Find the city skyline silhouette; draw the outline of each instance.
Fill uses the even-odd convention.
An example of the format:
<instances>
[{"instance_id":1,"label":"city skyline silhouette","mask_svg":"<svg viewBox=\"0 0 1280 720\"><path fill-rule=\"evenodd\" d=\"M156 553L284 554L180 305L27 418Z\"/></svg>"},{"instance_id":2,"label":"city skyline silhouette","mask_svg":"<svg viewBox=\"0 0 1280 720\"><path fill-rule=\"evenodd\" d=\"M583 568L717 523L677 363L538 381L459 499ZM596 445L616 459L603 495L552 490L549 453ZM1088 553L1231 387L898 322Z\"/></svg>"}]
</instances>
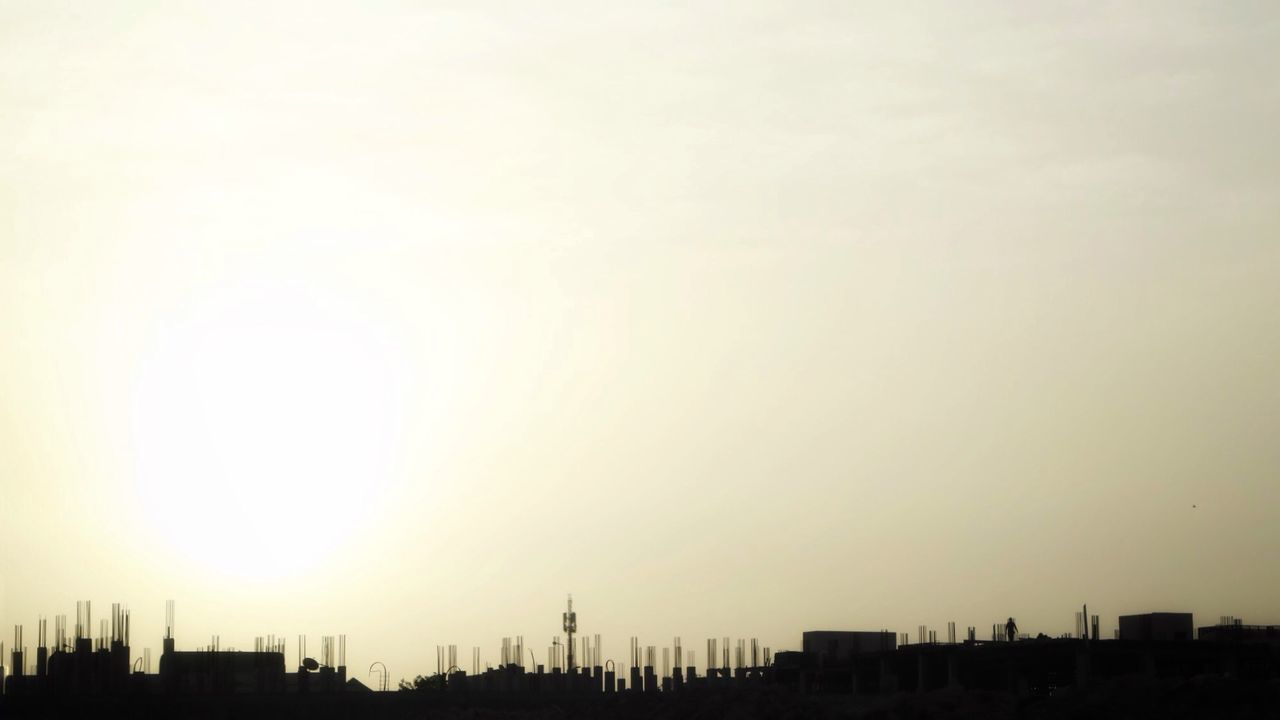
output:
<instances>
[{"instance_id":1,"label":"city skyline silhouette","mask_svg":"<svg viewBox=\"0 0 1280 720\"><path fill-rule=\"evenodd\" d=\"M648 645L631 636L625 664L606 658L601 636L582 633L571 595L562 616L563 639L553 638L544 664L522 636L502 638L500 663L488 663L482 647L473 647L468 668L456 645L436 646L436 668L392 685L389 667L375 660L364 683L348 664L346 635L322 636L316 653L305 635L295 639L293 667L289 665L289 639L270 635L256 637L251 651L225 646L216 634L205 646L188 650L179 647L175 602L166 603L163 648L155 667L150 649L133 652L131 611L117 602L95 628L92 602L77 602L74 625L65 614L37 622L34 653L17 626L7 668L0 664L0 715L16 718L75 712L107 717L195 717L228 714L251 717L420 717L423 713L564 712L563 706L592 716L669 715L710 712L722 716L770 716L781 708L817 717L860 710L863 715L882 716L891 704L899 715L984 705L987 716L1020 716L1020 709L1036 707L1041 715L1065 716L1083 705L1115 712L1128 705L1163 714L1188 705L1213 713L1274 711L1276 698L1265 687L1280 671L1280 626L1248 625L1228 615L1197 629L1192 614L1159 612L1120 616L1113 639L1102 638L1100 616L1081 606L1074 631L1055 637L1021 631L1014 617L992 624L990 639L978 637L978 628L949 622L944 633L920 624L914 642L909 632L805 630L800 650L774 650L755 639L707 638L701 666L695 650L676 636L669 646ZM724 703L749 704L732 711Z\"/></svg>"},{"instance_id":2,"label":"city skyline silhouette","mask_svg":"<svg viewBox=\"0 0 1280 720\"><path fill-rule=\"evenodd\" d=\"M1016 622L1019 636L1061 638L1087 603L1105 643L1127 615L1190 613L1196 632L1228 616L1265 628L1280 619L1280 372L1280 146L1271 137L1280 121L1280 11L1266 4L1139 0L1118 5L1013 2L638 4L446 2L149 4L135 0L64 6L17 0L0 12L0 372L0 640L84 602L129 605L133 648L160 656L165 602L178 602L183 652L211 642L246 649L258 638L345 637L351 668L380 662L407 681L437 665L436 646L481 647L488 663L512 637L540 656L563 630L566 594L580 602L580 634L602 638L606 659L627 660L629 639L673 650L671 639L754 638L774 652L803 651L803 632L933 632ZM1045 657L1058 673L1075 651L1053 644ZM973 658L1015 657L975 645Z\"/></svg>"}]
</instances>

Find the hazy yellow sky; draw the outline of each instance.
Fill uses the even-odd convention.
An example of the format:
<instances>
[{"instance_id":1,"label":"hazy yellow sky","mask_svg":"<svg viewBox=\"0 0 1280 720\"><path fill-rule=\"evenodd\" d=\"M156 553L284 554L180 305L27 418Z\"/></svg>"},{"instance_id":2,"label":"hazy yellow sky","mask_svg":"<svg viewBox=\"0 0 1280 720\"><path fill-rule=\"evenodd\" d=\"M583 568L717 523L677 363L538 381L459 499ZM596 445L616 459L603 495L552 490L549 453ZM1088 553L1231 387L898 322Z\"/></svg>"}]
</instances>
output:
<instances>
[{"instance_id":1,"label":"hazy yellow sky","mask_svg":"<svg viewBox=\"0 0 1280 720\"><path fill-rule=\"evenodd\" d=\"M0 628L118 599L135 609L135 647L159 647L165 598L178 600L178 643L250 646L256 634L347 633L354 672L383 659L395 678L434 669L434 644L482 645L493 663L501 636L521 634L544 659L567 591L575 593L583 632L604 634L605 656L624 661L628 635L659 646L678 634L700 657L706 636L755 636L774 648L797 647L802 629L989 625L1012 614L1027 632L1066 633L1083 601L1111 628L1118 613L1170 609L1280 623L1280 64L1280 11L1273 2L497 3L66 3L0 2Z\"/></svg>"}]
</instances>

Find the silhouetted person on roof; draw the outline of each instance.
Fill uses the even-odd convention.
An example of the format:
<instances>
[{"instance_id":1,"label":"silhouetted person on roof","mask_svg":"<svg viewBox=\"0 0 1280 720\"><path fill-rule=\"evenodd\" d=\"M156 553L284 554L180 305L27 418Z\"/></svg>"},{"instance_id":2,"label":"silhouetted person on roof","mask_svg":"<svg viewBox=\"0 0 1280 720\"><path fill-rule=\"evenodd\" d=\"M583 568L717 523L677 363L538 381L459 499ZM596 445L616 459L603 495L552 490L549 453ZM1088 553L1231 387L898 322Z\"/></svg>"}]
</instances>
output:
<instances>
[{"instance_id":1,"label":"silhouetted person on roof","mask_svg":"<svg viewBox=\"0 0 1280 720\"><path fill-rule=\"evenodd\" d=\"M1018 629L1014 618L1010 617L1007 621L1005 628L1008 642L1012 642L1016 641Z\"/></svg>"}]
</instances>

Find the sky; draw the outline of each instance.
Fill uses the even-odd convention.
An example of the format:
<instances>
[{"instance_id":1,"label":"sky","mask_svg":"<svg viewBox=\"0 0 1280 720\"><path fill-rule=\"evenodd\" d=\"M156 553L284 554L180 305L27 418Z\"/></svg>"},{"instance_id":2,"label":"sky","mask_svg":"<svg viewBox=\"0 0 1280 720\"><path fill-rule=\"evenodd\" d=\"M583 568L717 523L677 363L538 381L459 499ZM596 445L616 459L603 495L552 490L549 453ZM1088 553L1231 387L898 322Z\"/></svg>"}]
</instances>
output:
<instances>
[{"instance_id":1,"label":"sky","mask_svg":"<svg viewBox=\"0 0 1280 720\"><path fill-rule=\"evenodd\" d=\"M346 633L353 675L382 660L394 679L435 670L435 645L477 646L496 665L501 637L520 635L543 662L570 592L584 633L603 635L603 656L625 663L629 636L659 647L680 636L702 666L706 637L754 637L774 649L797 649L804 629L988 628L1013 615L1024 632L1069 633L1084 602L1109 635L1120 613L1192 611L1199 626L1229 614L1257 624L1280 617L1280 247L1280 9L1272 2L369 2L5 2L0 7L0 627L27 626L91 599L97 618L115 601L133 610L133 647L159 650L165 599L176 600L178 647L250 646L260 634L291 638Z\"/></svg>"}]
</instances>

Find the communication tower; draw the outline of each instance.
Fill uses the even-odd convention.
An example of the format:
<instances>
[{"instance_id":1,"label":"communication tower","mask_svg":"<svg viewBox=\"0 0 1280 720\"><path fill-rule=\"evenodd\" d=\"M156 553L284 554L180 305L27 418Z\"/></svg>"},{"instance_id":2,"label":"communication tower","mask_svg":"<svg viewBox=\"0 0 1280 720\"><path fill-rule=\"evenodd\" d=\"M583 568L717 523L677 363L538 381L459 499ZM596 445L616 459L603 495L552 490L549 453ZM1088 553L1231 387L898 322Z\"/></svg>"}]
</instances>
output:
<instances>
[{"instance_id":1,"label":"communication tower","mask_svg":"<svg viewBox=\"0 0 1280 720\"><path fill-rule=\"evenodd\" d=\"M571 672L575 668L574 645L574 635L577 631L576 613L573 610L572 596L569 594L567 611L563 615L563 629L567 635L567 670Z\"/></svg>"}]
</instances>

